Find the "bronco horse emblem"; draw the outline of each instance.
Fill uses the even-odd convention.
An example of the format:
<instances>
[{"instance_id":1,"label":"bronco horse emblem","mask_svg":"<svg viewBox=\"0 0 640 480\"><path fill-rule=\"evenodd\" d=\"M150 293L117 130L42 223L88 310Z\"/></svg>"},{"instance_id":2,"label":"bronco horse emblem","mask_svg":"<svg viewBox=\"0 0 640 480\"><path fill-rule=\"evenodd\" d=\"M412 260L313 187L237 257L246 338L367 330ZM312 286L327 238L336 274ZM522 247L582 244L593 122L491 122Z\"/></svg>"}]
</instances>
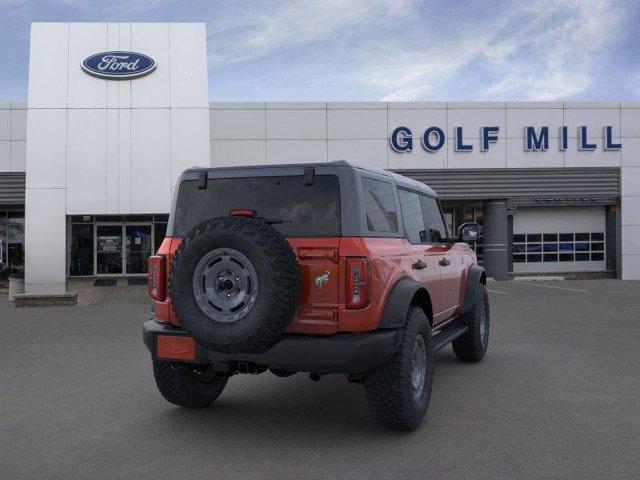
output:
<instances>
[{"instance_id":1,"label":"bronco horse emblem","mask_svg":"<svg viewBox=\"0 0 640 480\"><path fill-rule=\"evenodd\" d=\"M325 270L324 274L317 276L314 280L316 287L320 290L322 290L325 285L330 279L330 272Z\"/></svg>"}]
</instances>

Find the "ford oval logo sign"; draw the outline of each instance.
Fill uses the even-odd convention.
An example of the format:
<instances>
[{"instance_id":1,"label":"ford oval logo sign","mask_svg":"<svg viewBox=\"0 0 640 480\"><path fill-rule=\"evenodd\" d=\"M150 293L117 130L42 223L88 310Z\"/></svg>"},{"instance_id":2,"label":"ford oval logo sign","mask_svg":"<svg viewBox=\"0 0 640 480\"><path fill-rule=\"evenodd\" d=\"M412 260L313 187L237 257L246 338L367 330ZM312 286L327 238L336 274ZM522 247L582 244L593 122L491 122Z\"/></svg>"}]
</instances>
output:
<instances>
[{"instance_id":1,"label":"ford oval logo sign","mask_svg":"<svg viewBox=\"0 0 640 480\"><path fill-rule=\"evenodd\" d=\"M150 57L146 55L134 52L122 51L112 51L94 54L88 57L82 62L82 68L86 73L100 78L109 79L130 79L140 77L151 73L156 67L156 62Z\"/></svg>"}]
</instances>

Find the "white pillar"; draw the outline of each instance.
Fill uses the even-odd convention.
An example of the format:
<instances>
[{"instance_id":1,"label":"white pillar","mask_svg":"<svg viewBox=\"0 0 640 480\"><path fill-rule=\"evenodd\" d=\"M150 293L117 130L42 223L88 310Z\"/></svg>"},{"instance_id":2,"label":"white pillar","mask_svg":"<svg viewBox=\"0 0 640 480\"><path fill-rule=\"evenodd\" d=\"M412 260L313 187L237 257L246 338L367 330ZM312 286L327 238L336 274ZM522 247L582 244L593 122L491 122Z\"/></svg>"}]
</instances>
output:
<instances>
[{"instance_id":1,"label":"white pillar","mask_svg":"<svg viewBox=\"0 0 640 480\"><path fill-rule=\"evenodd\" d=\"M623 166L621 169L621 181L622 187L621 208L621 278L628 280L636 280L640 279L640 165L636 166ZM638 155L637 149L634 154Z\"/></svg>"},{"instance_id":2,"label":"white pillar","mask_svg":"<svg viewBox=\"0 0 640 480\"><path fill-rule=\"evenodd\" d=\"M209 114L205 24L132 23L33 23L31 29L27 129L25 284L27 293L44 294L64 292L67 273L67 217L73 215L140 214L169 213L172 187L182 171L192 165L209 165ZM151 74L131 80L106 80L89 75L81 69L82 61L89 56L106 51L131 51L148 55L156 61L157 67Z\"/></svg>"},{"instance_id":3,"label":"white pillar","mask_svg":"<svg viewBox=\"0 0 640 480\"><path fill-rule=\"evenodd\" d=\"M37 188L27 188L26 193L25 244L25 294L47 294L66 293L66 250L65 189Z\"/></svg>"},{"instance_id":4,"label":"white pillar","mask_svg":"<svg viewBox=\"0 0 640 480\"><path fill-rule=\"evenodd\" d=\"M636 280L640 279L640 102L621 102L621 134L622 138L621 165L621 210L620 214L621 234L620 242L621 246L621 279Z\"/></svg>"},{"instance_id":5,"label":"white pillar","mask_svg":"<svg viewBox=\"0 0 640 480\"><path fill-rule=\"evenodd\" d=\"M66 242L65 233L67 128L67 81L69 24L33 24L31 31L27 121L25 226L25 293L32 294L64 293L66 284Z\"/></svg>"}]
</instances>

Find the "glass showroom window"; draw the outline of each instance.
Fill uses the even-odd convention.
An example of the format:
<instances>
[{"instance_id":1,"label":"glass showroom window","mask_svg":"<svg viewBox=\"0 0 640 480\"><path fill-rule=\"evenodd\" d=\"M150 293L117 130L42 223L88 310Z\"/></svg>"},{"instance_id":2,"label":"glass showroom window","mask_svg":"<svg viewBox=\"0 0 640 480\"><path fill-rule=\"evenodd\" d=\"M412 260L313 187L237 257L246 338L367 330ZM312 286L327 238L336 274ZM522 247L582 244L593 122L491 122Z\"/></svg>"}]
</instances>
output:
<instances>
[{"instance_id":1,"label":"glass showroom window","mask_svg":"<svg viewBox=\"0 0 640 480\"><path fill-rule=\"evenodd\" d=\"M94 223L72 223L71 236L69 274L73 276L93 276L94 272Z\"/></svg>"},{"instance_id":2,"label":"glass showroom window","mask_svg":"<svg viewBox=\"0 0 640 480\"><path fill-rule=\"evenodd\" d=\"M0 211L0 280L5 280L9 273L8 260L7 237L7 212Z\"/></svg>"},{"instance_id":3,"label":"glass showroom window","mask_svg":"<svg viewBox=\"0 0 640 480\"><path fill-rule=\"evenodd\" d=\"M24 224L25 226L24 212L8 212L7 227L8 259L9 267L12 273L24 273Z\"/></svg>"},{"instance_id":4,"label":"glass showroom window","mask_svg":"<svg viewBox=\"0 0 640 480\"><path fill-rule=\"evenodd\" d=\"M605 257L605 232L593 232L589 233L537 233L513 234L513 263L563 262L571 262L604 261Z\"/></svg>"},{"instance_id":5,"label":"glass showroom window","mask_svg":"<svg viewBox=\"0 0 640 480\"><path fill-rule=\"evenodd\" d=\"M472 246L476 253L478 263L483 264L483 209L476 207L463 207L443 206L443 212L446 224L452 236L455 236L457 229L462 223L471 222L477 222L480 227L480 235L477 241Z\"/></svg>"},{"instance_id":6,"label":"glass showroom window","mask_svg":"<svg viewBox=\"0 0 640 480\"><path fill-rule=\"evenodd\" d=\"M24 273L24 212L18 211L11 211L9 212L0 212L0 276L4 277L11 273Z\"/></svg>"},{"instance_id":7,"label":"glass showroom window","mask_svg":"<svg viewBox=\"0 0 640 480\"><path fill-rule=\"evenodd\" d=\"M168 219L168 215L163 215L156 214L154 217L154 253L157 252L165 237L166 233Z\"/></svg>"},{"instance_id":8,"label":"glass showroom window","mask_svg":"<svg viewBox=\"0 0 640 480\"><path fill-rule=\"evenodd\" d=\"M70 276L80 276L111 275L115 276L126 275L146 275L148 257L157 251L166 234L168 215L163 214L153 215L84 215L70 217L71 221L69 240L68 271Z\"/></svg>"},{"instance_id":9,"label":"glass showroom window","mask_svg":"<svg viewBox=\"0 0 640 480\"><path fill-rule=\"evenodd\" d=\"M480 234L477 240L472 246L476 253L478 263L482 264L484 259L483 250L483 208L478 208L464 207L463 210L463 223L471 222L475 222L479 224L480 228Z\"/></svg>"}]
</instances>

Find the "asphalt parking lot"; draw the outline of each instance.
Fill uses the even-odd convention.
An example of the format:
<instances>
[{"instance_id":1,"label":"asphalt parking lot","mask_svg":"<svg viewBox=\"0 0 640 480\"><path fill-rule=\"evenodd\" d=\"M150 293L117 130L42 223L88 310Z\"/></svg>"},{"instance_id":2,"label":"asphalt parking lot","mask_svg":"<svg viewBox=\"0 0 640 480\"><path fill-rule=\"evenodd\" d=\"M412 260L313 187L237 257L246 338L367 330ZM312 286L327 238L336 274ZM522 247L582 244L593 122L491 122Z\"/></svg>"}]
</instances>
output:
<instances>
[{"instance_id":1,"label":"asphalt parking lot","mask_svg":"<svg viewBox=\"0 0 640 480\"><path fill-rule=\"evenodd\" d=\"M207 411L187 411L166 403L156 391L147 352L141 342L141 325L149 310L147 305L96 306L53 309L14 309L0 296L0 479L82 478L189 478L410 479L639 478L640 462L640 282L608 280L527 283L499 282L489 284L493 321L491 344L486 359L477 365L458 362L449 347L438 353L431 405L426 422L419 430L408 434L381 430L369 419L362 386L347 383L342 376L323 377L317 384L301 374L283 380L270 374L234 376L218 401Z\"/></svg>"}]
</instances>

